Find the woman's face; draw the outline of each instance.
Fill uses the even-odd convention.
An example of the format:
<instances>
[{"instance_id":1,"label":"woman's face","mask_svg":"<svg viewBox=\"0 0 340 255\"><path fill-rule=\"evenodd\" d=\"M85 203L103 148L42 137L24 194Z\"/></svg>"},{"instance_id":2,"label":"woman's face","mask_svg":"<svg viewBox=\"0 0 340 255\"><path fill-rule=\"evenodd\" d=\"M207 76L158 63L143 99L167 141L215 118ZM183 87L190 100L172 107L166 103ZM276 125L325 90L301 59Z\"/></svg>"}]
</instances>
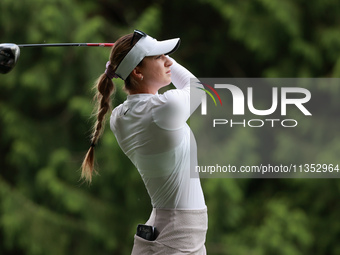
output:
<instances>
[{"instance_id":1,"label":"woman's face","mask_svg":"<svg viewBox=\"0 0 340 255\"><path fill-rule=\"evenodd\" d=\"M160 56L155 56L145 57L142 64L139 68L139 72L141 73L143 77L143 81L147 87L149 89L156 90L156 92L161 88L171 83L171 74L170 67L173 63L169 58L164 55L158 55Z\"/></svg>"}]
</instances>

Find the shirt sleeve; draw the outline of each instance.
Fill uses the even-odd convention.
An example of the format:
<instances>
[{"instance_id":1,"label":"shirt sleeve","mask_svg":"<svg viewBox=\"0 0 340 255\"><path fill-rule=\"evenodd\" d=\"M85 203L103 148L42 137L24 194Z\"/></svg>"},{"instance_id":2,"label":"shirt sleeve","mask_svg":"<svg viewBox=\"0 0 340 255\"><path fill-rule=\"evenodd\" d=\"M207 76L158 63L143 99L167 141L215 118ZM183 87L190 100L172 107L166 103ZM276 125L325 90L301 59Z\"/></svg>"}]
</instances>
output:
<instances>
[{"instance_id":1,"label":"shirt sleeve","mask_svg":"<svg viewBox=\"0 0 340 255\"><path fill-rule=\"evenodd\" d=\"M190 116L197 109L201 102L205 92L202 90L203 86L195 76L183 66L177 63L174 59L170 58L173 63L171 67L172 82L176 89L172 89L157 97L156 107L153 110L153 117L157 125L164 129L174 130L183 127Z\"/></svg>"}]
</instances>

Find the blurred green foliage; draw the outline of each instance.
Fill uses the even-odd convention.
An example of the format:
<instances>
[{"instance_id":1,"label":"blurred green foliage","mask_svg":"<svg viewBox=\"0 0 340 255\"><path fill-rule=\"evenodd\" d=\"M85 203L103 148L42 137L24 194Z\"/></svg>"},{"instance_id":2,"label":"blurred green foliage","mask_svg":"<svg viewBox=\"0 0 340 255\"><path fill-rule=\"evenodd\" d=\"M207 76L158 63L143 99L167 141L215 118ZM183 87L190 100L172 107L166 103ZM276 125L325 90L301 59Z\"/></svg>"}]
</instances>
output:
<instances>
[{"instance_id":1,"label":"blurred green foliage","mask_svg":"<svg viewBox=\"0 0 340 255\"><path fill-rule=\"evenodd\" d=\"M99 173L90 187L79 182L79 168L89 144L90 129L92 125L92 84L103 71L110 51L105 48L22 48L19 62L11 72L0 77L0 254L54 255L67 254L129 254L133 243L133 236L137 223L145 222L151 210L150 201L139 174L119 148L108 126L96 151ZM228 1L220 0L154 1L29 0L0 0L0 43L113 42L122 35L130 32L136 27L159 39L180 37L183 43L174 57L199 77L340 77L340 2L335 0L287 1L260 0ZM340 181L333 179L203 179L202 183L209 211L209 227L207 239L208 254L249 254L256 255L269 254L292 255L313 254L317 255L340 254L340 207L339 203ZM236 159L246 151L249 159L261 161L266 154L273 156L271 160L285 163L291 157L313 153L318 161L338 160L340 155L339 120L340 85L318 88L323 94L323 102L332 102L333 110L316 121L319 125L306 125L305 132L296 137L286 133L237 131L231 139L232 146L226 146L226 150L232 159ZM114 105L121 103L125 97L121 82L116 83L118 90L114 99ZM332 123L332 133L323 133L322 123Z\"/></svg>"}]
</instances>

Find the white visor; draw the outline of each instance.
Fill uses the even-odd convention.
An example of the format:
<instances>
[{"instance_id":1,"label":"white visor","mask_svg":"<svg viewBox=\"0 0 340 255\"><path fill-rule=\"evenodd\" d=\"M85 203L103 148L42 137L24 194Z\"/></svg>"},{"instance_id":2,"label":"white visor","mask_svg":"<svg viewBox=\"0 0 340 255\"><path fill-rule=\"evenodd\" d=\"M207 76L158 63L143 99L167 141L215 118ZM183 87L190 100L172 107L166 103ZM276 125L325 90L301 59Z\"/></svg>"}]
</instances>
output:
<instances>
[{"instance_id":1,"label":"white visor","mask_svg":"<svg viewBox=\"0 0 340 255\"><path fill-rule=\"evenodd\" d=\"M135 67L147 56L168 55L174 52L179 46L180 42L180 38L171 39L169 40L159 41L147 35L145 35L136 43L124 58L118 66L115 72L121 79L125 80L130 74Z\"/></svg>"}]
</instances>

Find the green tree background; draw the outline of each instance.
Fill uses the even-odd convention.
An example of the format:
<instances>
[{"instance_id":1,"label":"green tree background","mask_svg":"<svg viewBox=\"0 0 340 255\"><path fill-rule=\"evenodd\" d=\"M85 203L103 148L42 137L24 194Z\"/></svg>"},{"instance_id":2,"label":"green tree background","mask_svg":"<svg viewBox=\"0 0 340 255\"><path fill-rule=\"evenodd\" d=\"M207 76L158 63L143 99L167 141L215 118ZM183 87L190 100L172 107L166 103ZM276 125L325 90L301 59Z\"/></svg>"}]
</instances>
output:
<instances>
[{"instance_id":1,"label":"green tree background","mask_svg":"<svg viewBox=\"0 0 340 255\"><path fill-rule=\"evenodd\" d=\"M108 48L47 48L21 49L21 56L15 68L9 73L0 77L0 254L17 255L104 254L130 254L136 225L146 220L151 210L150 202L139 174L119 148L108 126L95 152L101 175L95 177L92 186L82 185L79 179L79 169L84 155L89 146L89 137L92 124L92 86L95 80L104 70L109 53ZM199 77L340 77L340 2L336 0L287 0L283 1L263 0L226 1L222 0L153 1L29 0L0 0L0 43L105 42L113 42L122 35L131 32L135 28L142 30L159 39L181 37L182 43L174 57ZM209 254L261 255L266 254L292 255L309 254L321 255L340 254L340 206L339 202L340 182L335 179L204 179L202 183L209 212L209 227L206 246ZM233 160L240 161L243 157L261 159L270 153L272 162L288 163L290 157L300 157L302 162L312 161L340 163L339 106L340 86L313 88L311 92L323 95L315 111L327 103L332 105L332 110L306 126L303 133L295 135L267 130L263 133L237 131L232 137L227 151ZM119 89L114 98L114 105L121 103L126 95ZM331 132L324 132L324 125L330 126ZM122 88L122 83L117 81L117 87Z\"/></svg>"}]
</instances>

